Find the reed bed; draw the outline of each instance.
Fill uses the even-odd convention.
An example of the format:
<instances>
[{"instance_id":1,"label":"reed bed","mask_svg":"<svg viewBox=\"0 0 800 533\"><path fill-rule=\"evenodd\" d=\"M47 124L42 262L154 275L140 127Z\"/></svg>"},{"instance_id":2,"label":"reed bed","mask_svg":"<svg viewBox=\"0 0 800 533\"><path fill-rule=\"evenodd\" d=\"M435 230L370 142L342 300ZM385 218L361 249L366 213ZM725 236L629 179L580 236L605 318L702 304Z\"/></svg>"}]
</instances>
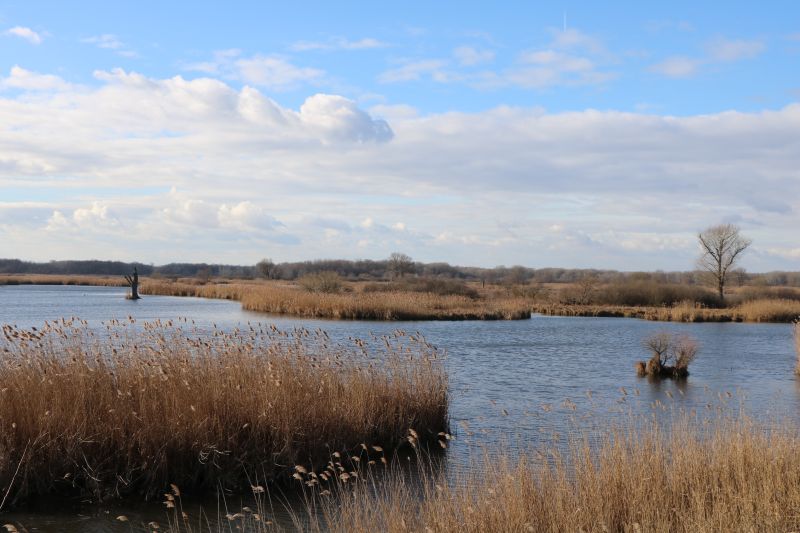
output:
<instances>
[{"instance_id":1,"label":"reed bed","mask_svg":"<svg viewBox=\"0 0 800 533\"><path fill-rule=\"evenodd\" d=\"M449 532L518 531L522 532L603 531L630 532L792 531L800 527L800 481L787 473L800 471L800 438L795 430L765 431L749 423L733 423L709 433L687 427L665 434L655 425L648 429L613 433L597 451L586 442L577 444L566 457L553 448L538 456L486 460L482 469L457 484L448 484L442 479L433 479L425 486L423 499L419 504L411 490L402 486L388 487L374 499L365 492L352 492L350 501L327 514L327 523L332 531Z\"/></svg>"},{"instance_id":2,"label":"reed bed","mask_svg":"<svg viewBox=\"0 0 800 533\"><path fill-rule=\"evenodd\" d=\"M693 302L680 302L670 307L642 307L620 306L553 304L533 304L532 312L555 316L616 317L635 318L656 321L693 322L764 322L787 323L794 321L800 314L800 302L787 299L764 299L745 302L731 308L708 308L700 306Z\"/></svg>"},{"instance_id":3,"label":"reed bed","mask_svg":"<svg viewBox=\"0 0 800 533\"><path fill-rule=\"evenodd\" d=\"M0 286L7 285L78 285L101 286L127 286L125 280L120 276L108 276L64 275L30 274L21 274L17 275L0 275Z\"/></svg>"},{"instance_id":4,"label":"reed bed","mask_svg":"<svg viewBox=\"0 0 800 533\"><path fill-rule=\"evenodd\" d=\"M575 439L567 452L557 445L518 455L486 455L473 469L452 479L441 473L427 472L418 483L398 475L380 483L367 476L343 486L335 493L309 497L306 509L300 511L291 530L343 532L475 532L659 532L668 533L709 532L796 531L800 526L800 477L800 435L793 426L760 427L748 419L717 421L709 426L685 419L675 422L668 433L653 421L610 431L597 442L587 437ZM227 514L228 525L214 531L228 531L227 527L258 533L287 530L270 520L268 506ZM176 517L171 531L190 531L186 521Z\"/></svg>"},{"instance_id":5,"label":"reed bed","mask_svg":"<svg viewBox=\"0 0 800 533\"><path fill-rule=\"evenodd\" d=\"M379 457L408 442L410 432L421 442L435 442L448 425L447 379L440 354L421 337L402 333L354 341L346 347L333 344L324 332L301 329L286 332L258 325L227 333L218 330L195 332L188 323L136 323L131 320L109 322L104 330L94 331L78 320L65 320L27 331L4 325L0 348L0 491L6 505L37 495L60 493L103 497L153 496L174 483L192 491L245 488L290 479L294 465L325 465L332 456L346 457L367 447Z\"/></svg>"},{"instance_id":6,"label":"reed bed","mask_svg":"<svg viewBox=\"0 0 800 533\"><path fill-rule=\"evenodd\" d=\"M531 312L525 300L520 298L490 299L476 299L461 295L441 295L429 293L395 291L377 292L354 291L339 293L309 292L292 285L273 283L240 283L196 285L151 281L142 284L140 292L146 294L222 298L241 301L243 309L253 311L298 316L310 318L380 320L509 320L530 318Z\"/></svg>"}]
</instances>

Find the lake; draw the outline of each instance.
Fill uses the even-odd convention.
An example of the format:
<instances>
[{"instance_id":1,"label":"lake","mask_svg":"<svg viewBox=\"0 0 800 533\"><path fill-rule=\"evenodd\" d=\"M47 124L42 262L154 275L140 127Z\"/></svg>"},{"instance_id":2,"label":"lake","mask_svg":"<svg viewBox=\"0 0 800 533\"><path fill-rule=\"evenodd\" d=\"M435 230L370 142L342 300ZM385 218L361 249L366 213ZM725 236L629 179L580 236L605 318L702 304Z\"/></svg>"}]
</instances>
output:
<instances>
[{"instance_id":1,"label":"lake","mask_svg":"<svg viewBox=\"0 0 800 533\"><path fill-rule=\"evenodd\" d=\"M140 321L183 317L193 320L200 330L213 328L231 329L249 322L271 323L284 330L300 326L325 329L334 341L400 330L419 332L445 353L451 388L451 420L456 439L447 452L447 468L466 468L479 450L532 446L551 438L553 434L607 426L611 421L635 414L650 414L656 401L673 409L712 413L722 405L734 413L741 407L760 420L786 417L797 418L800 413L800 386L793 373L795 357L790 324L748 324L726 323L685 324L650 322L635 319L550 317L538 316L522 321L400 322L338 321L291 318L243 311L238 302L167 296L145 296L141 301L124 300L125 288L66 286L0 286L0 322L28 328L63 317L80 317L96 327L108 319L133 317ZM698 340L701 349L687 381L652 383L635 375L634 362L649 358L641 343L648 334L662 330L689 334ZM113 518L122 512L117 504L110 507L94 506L68 512L39 509L4 514L1 519L19 521L39 531L130 531ZM123 509L133 519L165 516L158 506L142 505Z\"/></svg>"}]
</instances>

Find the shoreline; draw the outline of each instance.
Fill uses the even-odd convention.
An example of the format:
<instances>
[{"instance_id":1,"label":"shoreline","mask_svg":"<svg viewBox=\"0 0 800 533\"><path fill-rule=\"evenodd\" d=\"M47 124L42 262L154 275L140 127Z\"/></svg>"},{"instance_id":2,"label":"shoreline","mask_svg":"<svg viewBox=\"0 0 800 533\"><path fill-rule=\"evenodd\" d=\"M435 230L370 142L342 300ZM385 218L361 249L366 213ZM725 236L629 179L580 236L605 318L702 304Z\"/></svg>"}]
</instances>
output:
<instances>
[{"instance_id":1,"label":"shoreline","mask_svg":"<svg viewBox=\"0 0 800 533\"><path fill-rule=\"evenodd\" d=\"M367 292L359 289L359 281L349 284L350 290L338 293L316 293L303 290L298 285L286 282L241 280L203 282L192 279L173 281L143 278L140 289L142 295L187 296L239 301L245 310L293 317L340 320L410 321L519 320L530 319L533 313L549 316L631 318L653 321L692 323L713 322L791 323L800 318L800 302L781 298L763 298L724 308L708 308L692 302L682 302L672 306L630 306L541 302L522 296L504 295L499 291L487 291L478 299L454 295L440 295L411 291ZM60 285L126 287L125 280L114 276L50 275L0 275L0 286L29 285Z\"/></svg>"}]
</instances>

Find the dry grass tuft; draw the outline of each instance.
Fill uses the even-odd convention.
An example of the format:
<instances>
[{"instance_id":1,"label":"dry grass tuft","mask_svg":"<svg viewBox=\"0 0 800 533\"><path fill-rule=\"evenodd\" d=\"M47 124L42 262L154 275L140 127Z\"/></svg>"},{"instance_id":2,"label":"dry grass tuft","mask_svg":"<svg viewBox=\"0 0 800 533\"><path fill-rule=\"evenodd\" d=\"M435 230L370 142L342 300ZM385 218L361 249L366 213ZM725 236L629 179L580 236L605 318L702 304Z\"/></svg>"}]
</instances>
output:
<instances>
[{"instance_id":1,"label":"dry grass tuft","mask_svg":"<svg viewBox=\"0 0 800 533\"><path fill-rule=\"evenodd\" d=\"M189 324L157 323L135 324L132 319L125 323L113 322L97 333L77 321L65 321L28 331L4 325L0 353L0 492L9 494L8 503L47 493L87 493L96 497L137 495L152 496L173 482L185 489L250 488L252 482L288 479L294 465L326 464L332 452L347 453L365 443L390 450L405 443L410 430L415 430L421 441L435 443L438 433L448 429L447 377L436 351L421 338L403 333L354 341L351 347L333 345L324 332L298 329L290 333L262 326L226 333L219 331L194 332Z\"/></svg>"}]
</instances>

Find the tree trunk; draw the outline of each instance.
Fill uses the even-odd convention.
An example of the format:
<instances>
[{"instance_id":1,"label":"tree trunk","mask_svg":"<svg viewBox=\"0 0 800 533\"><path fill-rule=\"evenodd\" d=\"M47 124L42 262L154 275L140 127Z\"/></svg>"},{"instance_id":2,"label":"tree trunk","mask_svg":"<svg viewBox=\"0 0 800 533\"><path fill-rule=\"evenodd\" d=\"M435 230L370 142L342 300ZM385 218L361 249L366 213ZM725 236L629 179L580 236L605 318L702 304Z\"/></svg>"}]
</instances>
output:
<instances>
[{"instance_id":1,"label":"tree trunk","mask_svg":"<svg viewBox=\"0 0 800 533\"><path fill-rule=\"evenodd\" d=\"M125 278L130 288L130 293L126 297L127 299L132 300L136 300L140 299L138 292L138 288L139 282L138 277L138 273L136 268L134 268L134 272L132 276L125 275Z\"/></svg>"}]
</instances>

